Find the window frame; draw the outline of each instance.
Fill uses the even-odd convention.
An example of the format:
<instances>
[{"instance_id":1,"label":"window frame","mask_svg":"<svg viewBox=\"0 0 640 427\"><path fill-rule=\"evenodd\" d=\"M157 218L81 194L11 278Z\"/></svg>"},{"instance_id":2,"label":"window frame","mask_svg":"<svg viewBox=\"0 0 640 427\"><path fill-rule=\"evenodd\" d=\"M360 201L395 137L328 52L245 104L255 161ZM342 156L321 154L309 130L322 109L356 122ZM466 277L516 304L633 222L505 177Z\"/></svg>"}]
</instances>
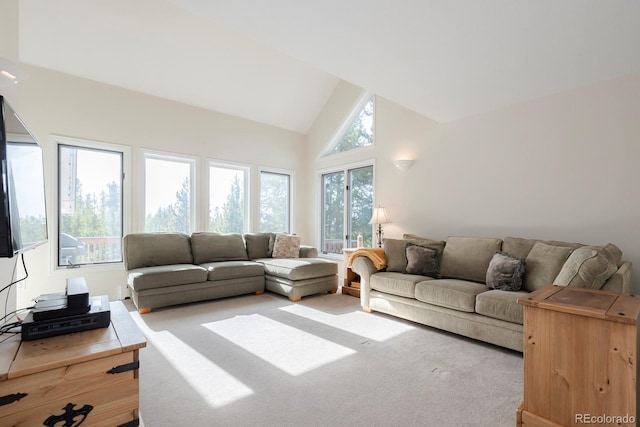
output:
<instances>
[{"instance_id":1,"label":"window frame","mask_svg":"<svg viewBox=\"0 0 640 427\"><path fill-rule=\"evenodd\" d=\"M139 227L141 231L146 230L146 191L147 187L146 182L146 159L152 159L166 161L172 161L178 163L185 163L190 165L190 172L189 177L190 181L189 192L190 214L189 223L189 235L197 230L198 225L197 220L198 202L197 198L198 190L198 157L189 155L162 151L141 148L140 152L140 190L139 207L140 205Z\"/></svg>"},{"instance_id":2,"label":"window frame","mask_svg":"<svg viewBox=\"0 0 640 427\"><path fill-rule=\"evenodd\" d=\"M60 215L60 207L59 198L60 194L59 181L60 165L59 146L68 146L80 148L121 153L122 157L122 179L121 183L122 211L122 237L131 232L132 192L131 175L132 177L131 156L132 151L130 146L81 138L76 138L58 135L50 135L51 159L51 182L56 184L50 186L50 195L52 217L56 219L50 222L51 231L49 241L49 249L51 264L50 273L55 274L61 274L72 270L110 271L123 269L124 263L124 250L122 254L122 261L96 264L80 264L73 266L58 266L59 254Z\"/></svg>"},{"instance_id":3,"label":"window frame","mask_svg":"<svg viewBox=\"0 0 640 427\"><path fill-rule=\"evenodd\" d=\"M318 208L316 212L317 217L316 228L319 256L339 260L343 260L343 254L323 253L324 241L323 223L324 221L323 214L324 208L323 175L334 173L343 173L345 179L343 183L348 184L349 171L367 167L372 167L373 204L372 208L376 206L376 164L375 159L369 159L347 164L343 164L317 171L316 182L316 188L319 189L316 200ZM343 248L346 248L347 240L345 237L350 232L349 228L350 218L350 195L349 191L344 191L344 203L343 222L345 226L343 240ZM375 232L374 225L371 225L372 231L375 239Z\"/></svg>"},{"instance_id":4,"label":"window frame","mask_svg":"<svg viewBox=\"0 0 640 427\"><path fill-rule=\"evenodd\" d=\"M258 169L257 179L258 183L257 188L257 204L255 212L255 232L260 232L261 195L261 182L262 172L279 175L285 175L289 177L289 229L287 233L296 233L294 210L295 202L295 171L286 169L282 169L260 166Z\"/></svg>"},{"instance_id":5,"label":"window frame","mask_svg":"<svg viewBox=\"0 0 640 427\"><path fill-rule=\"evenodd\" d=\"M206 206L202 220L202 229L209 232L210 217L211 211L211 167L240 170L244 172L245 176L243 189L244 193L244 202L243 233L248 233L252 228L254 222L251 213L253 210L251 206L252 197L250 193L252 187L251 182L252 177L251 170L251 166L247 164L216 159L208 158L206 165L206 186L205 184L206 191L205 197L206 203L202 204Z\"/></svg>"}]
</instances>

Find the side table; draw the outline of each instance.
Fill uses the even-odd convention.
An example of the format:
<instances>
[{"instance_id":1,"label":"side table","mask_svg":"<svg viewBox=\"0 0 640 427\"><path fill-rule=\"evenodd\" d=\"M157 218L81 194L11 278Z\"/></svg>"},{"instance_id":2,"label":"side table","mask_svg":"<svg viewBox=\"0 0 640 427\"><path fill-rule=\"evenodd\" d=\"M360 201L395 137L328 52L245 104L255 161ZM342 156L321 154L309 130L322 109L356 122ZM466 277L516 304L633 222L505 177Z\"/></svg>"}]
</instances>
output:
<instances>
[{"instance_id":1,"label":"side table","mask_svg":"<svg viewBox=\"0 0 640 427\"><path fill-rule=\"evenodd\" d=\"M518 303L524 306L524 399L517 411L517 426L581 426L585 424L635 426L638 413L637 390L639 340L637 324L640 314L640 297L590 289L560 287L550 285L519 299Z\"/></svg>"},{"instance_id":2,"label":"side table","mask_svg":"<svg viewBox=\"0 0 640 427\"><path fill-rule=\"evenodd\" d=\"M343 248L344 262L344 279L342 289L342 294L347 294L356 297L360 298L360 276L352 270L352 268L348 266L348 260L353 253L358 249L355 248Z\"/></svg>"},{"instance_id":3,"label":"side table","mask_svg":"<svg viewBox=\"0 0 640 427\"><path fill-rule=\"evenodd\" d=\"M146 346L146 340L122 303L122 301L110 302L111 322L108 327L56 336L32 341L23 341L17 336L0 344L0 425L21 426L101 425L133 427L139 425L139 380L138 375L139 361L138 350Z\"/></svg>"}]
</instances>

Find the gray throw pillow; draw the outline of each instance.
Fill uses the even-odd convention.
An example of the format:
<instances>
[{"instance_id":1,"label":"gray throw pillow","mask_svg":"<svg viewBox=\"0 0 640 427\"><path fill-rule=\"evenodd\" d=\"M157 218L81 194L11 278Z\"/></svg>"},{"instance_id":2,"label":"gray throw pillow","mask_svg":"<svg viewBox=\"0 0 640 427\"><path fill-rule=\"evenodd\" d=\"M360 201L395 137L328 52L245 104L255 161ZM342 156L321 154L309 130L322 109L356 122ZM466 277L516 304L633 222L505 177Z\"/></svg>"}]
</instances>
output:
<instances>
[{"instance_id":1,"label":"gray throw pillow","mask_svg":"<svg viewBox=\"0 0 640 427\"><path fill-rule=\"evenodd\" d=\"M411 244L407 244L405 250L407 263L404 273L428 276L434 278L439 277L439 258L437 249L419 246Z\"/></svg>"},{"instance_id":2,"label":"gray throw pillow","mask_svg":"<svg viewBox=\"0 0 640 427\"><path fill-rule=\"evenodd\" d=\"M519 291L522 286L522 281L525 271L525 260L503 252L498 251L493 256L488 266L486 277L486 284L488 288L509 291Z\"/></svg>"}]
</instances>

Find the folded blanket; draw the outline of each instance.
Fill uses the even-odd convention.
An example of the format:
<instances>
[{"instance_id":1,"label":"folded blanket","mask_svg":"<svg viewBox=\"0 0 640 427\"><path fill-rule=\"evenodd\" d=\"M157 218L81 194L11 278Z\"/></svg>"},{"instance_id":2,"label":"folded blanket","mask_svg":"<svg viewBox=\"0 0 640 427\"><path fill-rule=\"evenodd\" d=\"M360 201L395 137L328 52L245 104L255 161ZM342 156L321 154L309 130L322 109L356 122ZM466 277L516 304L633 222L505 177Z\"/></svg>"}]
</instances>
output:
<instances>
[{"instance_id":1,"label":"folded blanket","mask_svg":"<svg viewBox=\"0 0 640 427\"><path fill-rule=\"evenodd\" d=\"M386 267L386 259L384 249L380 248L359 248L348 258L347 263L347 267L351 266L354 259L360 256L363 256L369 258L377 269L380 270Z\"/></svg>"}]
</instances>

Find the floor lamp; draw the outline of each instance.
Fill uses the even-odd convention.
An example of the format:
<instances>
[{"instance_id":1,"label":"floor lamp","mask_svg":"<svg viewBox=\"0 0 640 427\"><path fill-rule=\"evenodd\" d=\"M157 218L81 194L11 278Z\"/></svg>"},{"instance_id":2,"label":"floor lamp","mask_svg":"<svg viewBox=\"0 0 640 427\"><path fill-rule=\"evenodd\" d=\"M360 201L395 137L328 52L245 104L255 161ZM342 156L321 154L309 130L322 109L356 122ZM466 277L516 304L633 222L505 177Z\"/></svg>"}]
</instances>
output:
<instances>
[{"instance_id":1,"label":"floor lamp","mask_svg":"<svg viewBox=\"0 0 640 427\"><path fill-rule=\"evenodd\" d=\"M384 207L379 206L374 208L372 217L368 224L377 225L376 236L377 234L378 247L381 248L382 244L383 233L382 224L391 223L389 216L388 216Z\"/></svg>"}]
</instances>

